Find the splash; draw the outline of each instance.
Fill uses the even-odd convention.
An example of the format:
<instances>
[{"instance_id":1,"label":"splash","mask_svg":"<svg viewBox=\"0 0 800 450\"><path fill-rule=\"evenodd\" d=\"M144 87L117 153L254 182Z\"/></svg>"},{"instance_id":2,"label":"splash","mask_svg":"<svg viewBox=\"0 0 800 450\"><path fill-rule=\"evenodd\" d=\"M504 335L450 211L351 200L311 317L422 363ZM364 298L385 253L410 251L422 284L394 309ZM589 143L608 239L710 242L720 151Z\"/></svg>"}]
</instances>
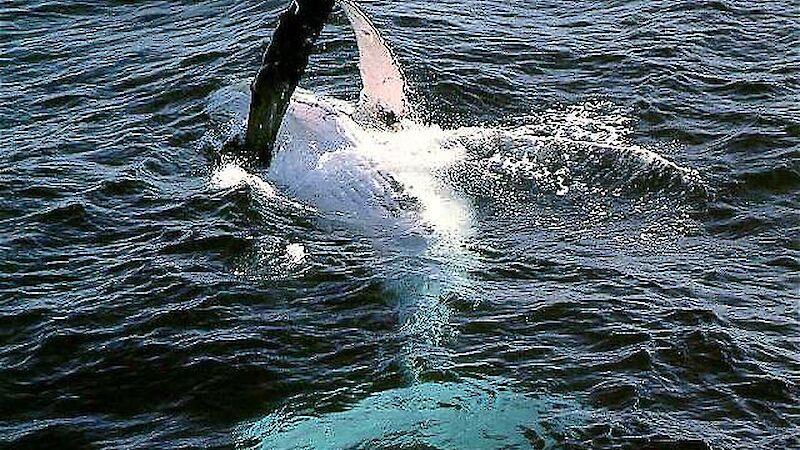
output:
<instances>
[{"instance_id":1,"label":"splash","mask_svg":"<svg viewBox=\"0 0 800 450\"><path fill-rule=\"evenodd\" d=\"M294 243L287 246L286 253L289 260L292 264L299 264L303 262L306 258L306 253L305 248L302 244Z\"/></svg>"},{"instance_id":2,"label":"splash","mask_svg":"<svg viewBox=\"0 0 800 450\"><path fill-rule=\"evenodd\" d=\"M561 197L571 193L580 196L589 193L616 196L667 193L672 196L704 198L710 196L710 189L697 170L681 166L662 155L658 150L635 143L631 137L633 120L620 108L607 102L588 102L584 104L548 110L538 116L520 119L525 124L511 127L476 127L453 130L454 145L464 146L469 156L450 176L455 182L474 195L493 198L506 196L527 197L530 192Z\"/></svg>"},{"instance_id":3,"label":"splash","mask_svg":"<svg viewBox=\"0 0 800 450\"><path fill-rule=\"evenodd\" d=\"M216 188L221 189L229 189L243 185L247 185L268 199L273 199L278 197L274 188L269 183L258 176L247 172L245 169L235 163L226 163L214 171L211 180L212 185Z\"/></svg>"}]
</instances>

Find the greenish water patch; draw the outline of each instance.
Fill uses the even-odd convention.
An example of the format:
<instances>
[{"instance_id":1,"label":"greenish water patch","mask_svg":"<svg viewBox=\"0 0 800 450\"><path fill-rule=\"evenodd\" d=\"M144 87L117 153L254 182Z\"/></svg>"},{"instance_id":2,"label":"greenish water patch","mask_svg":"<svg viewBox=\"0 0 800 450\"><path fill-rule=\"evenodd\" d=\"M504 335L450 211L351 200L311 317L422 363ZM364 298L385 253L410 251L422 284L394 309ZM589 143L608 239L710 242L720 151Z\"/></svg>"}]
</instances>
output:
<instances>
[{"instance_id":1,"label":"greenish water patch","mask_svg":"<svg viewBox=\"0 0 800 450\"><path fill-rule=\"evenodd\" d=\"M546 396L537 397L514 391L502 379L482 380L469 379L458 382L426 383L385 391L363 399L347 410L316 416L293 416L283 411L271 414L255 422L242 425L236 432L240 445L264 449L318 449L431 448L439 449L558 448L551 434L561 433L570 426L580 423L584 417L576 402ZM555 411L568 411L554 423L543 425L543 417L550 416Z\"/></svg>"}]
</instances>

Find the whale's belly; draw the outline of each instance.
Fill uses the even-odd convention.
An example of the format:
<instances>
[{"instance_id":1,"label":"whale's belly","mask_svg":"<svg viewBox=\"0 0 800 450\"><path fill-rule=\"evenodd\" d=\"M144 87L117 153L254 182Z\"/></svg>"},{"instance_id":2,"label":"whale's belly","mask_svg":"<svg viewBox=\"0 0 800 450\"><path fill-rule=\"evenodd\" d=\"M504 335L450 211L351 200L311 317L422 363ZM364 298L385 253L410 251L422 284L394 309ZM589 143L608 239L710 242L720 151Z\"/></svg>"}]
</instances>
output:
<instances>
[{"instance_id":1,"label":"whale's belly","mask_svg":"<svg viewBox=\"0 0 800 450\"><path fill-rule=\"evenodd\" d=\"M322 216L355 222L365 231L372 233L409 225L409 212L400 205L403 194L401 186L365 151L365 147L377 145L352 117L352 108L348 104L299 92L294 97L287 111L278 138L275 155L267 175L271 182L297 200L318 211Z\"/></svg>"}]
</instances>

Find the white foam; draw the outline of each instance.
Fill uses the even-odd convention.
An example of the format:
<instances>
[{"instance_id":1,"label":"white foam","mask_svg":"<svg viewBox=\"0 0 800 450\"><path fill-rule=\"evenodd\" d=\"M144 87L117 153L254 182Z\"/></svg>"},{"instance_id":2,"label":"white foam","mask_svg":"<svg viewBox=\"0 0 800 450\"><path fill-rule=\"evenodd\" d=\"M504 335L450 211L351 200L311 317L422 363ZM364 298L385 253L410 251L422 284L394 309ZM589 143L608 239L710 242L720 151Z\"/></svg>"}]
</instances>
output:
<instances>
[{"instance_id":1,"label":"white foam","mask_svg":"<svg viewBox=\"0 0 800 450\"><path fill-rule=\"evenodd\" d=\"M331 99L319 98L302 90L290 107L283 125L278 148L269 171L269 179L299 200L313 205L322 213L354 219L359 227L367 228L370 234L381 233L383 229L408 230L415 227L430 230L438 241L461 242L470 232L472 219L468 204L440 179L441 171L464 158L464 148L442 146L451 133L437 127L405 123L401 130L381 130L364 126L352 118L352 106ZM418 211L402 213L404 199L412 199Z\"/></svg>"},{"instance_id":2,"label":"white foam","mask_svg":"<svg viewBox=\"0 0 800 450\"><path fill-rule=\"evenodd\" d=\"M288 245L286 249L286 254L288 258L290 263L295 264L301 264L306 258L306 252L305 247L301 244L297 243L293 243Z\"/></svg>"},{"instance_id":3,"label":"white foam","mask_svg":"<svg viewBox=\"0 0 800 450\"><path fill-rule=\"evenodd\" d=\"M440 176L442 172L464 158L465 154L463 147L443 146L449 134L435 126L408 125L400 131L378 133L371 144L365 147L363 151L378 164L381 169L391 174L403 187L408 194L419 201L421 218L434 232L439 239L450 241L455 244L471 234L472 224L472 215L468 203L455 192Z\"/></svg>"},{"instance_id":4,"label":"white foam","mask_svg":"<svg viewBox=\"0 0 800 450\"><path fill-rule=\"evenodd\" d=\"M248 172L240 166L234 163L229 162L217 168L212 175L211 182L213 186L219 189L228 189L243 185L246 185L257 191L268 198L276 198L277 194L274 188L266 181L257 175Z\"/></svg>"}]
</instances>

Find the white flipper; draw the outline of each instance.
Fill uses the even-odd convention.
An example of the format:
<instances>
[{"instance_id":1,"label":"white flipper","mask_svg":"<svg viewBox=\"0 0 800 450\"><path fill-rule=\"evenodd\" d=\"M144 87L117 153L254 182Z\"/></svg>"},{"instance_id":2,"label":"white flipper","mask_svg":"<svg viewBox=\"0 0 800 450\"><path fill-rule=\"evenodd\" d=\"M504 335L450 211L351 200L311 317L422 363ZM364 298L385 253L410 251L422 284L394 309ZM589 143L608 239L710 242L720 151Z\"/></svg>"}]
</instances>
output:
<instances>
[{"instance_id":1,"label":"white flipper","mask_svg":"<svg viewBox=\"0 0 800 450\"><path fill-rule=\"evenodd\" d=\"M341 5L347 16L355 32L360 57L359 65L363 86L361 101L363 106L377 114L392 114L396 120L405 117L408 112L405 80L393 54L380 34L358 5L349 0L341 0Z\"/></svg>"}]
</instances>

